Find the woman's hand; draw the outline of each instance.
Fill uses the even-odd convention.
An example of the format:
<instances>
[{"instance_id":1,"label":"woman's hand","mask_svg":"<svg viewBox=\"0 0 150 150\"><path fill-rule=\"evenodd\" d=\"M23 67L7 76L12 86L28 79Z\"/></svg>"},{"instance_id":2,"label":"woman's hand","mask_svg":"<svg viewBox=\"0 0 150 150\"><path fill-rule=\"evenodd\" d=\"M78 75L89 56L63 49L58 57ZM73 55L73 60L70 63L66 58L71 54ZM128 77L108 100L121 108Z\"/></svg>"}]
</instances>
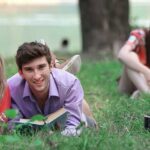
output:
<instances>
[{"instance_id":1,"label":"woman's hand","mask_svg":"<svg viewBox=\"0 0 150 150\"><path fill-rule=\"evenodd\" d=\"M5 127L3 126L7 121L8 119L4 113L0 113L0 134L3 134L5 131Z\"/></svg>"},{"instance_id":2,"label":"woman's hand","mask_svg":"<svg viewBox=\"0 0 150 150\"><path fill-rule=\"evenodd\" d=\"M0 116L0 122L7 122L8 119L7 118L5 114L3 113L1 113Z\"/></svg>"},{"instance_id":3,"label":"woman's hand","mask_svg":"<svg viewBox=\"0 0 150 150\"><path fill-rule=\"evenodd\" d=\"M131 32L131 36L135 36L137 40L140 45L144 45L145 43L145 32L141 29L136 29Z\"/></svg>"}]
</instances>

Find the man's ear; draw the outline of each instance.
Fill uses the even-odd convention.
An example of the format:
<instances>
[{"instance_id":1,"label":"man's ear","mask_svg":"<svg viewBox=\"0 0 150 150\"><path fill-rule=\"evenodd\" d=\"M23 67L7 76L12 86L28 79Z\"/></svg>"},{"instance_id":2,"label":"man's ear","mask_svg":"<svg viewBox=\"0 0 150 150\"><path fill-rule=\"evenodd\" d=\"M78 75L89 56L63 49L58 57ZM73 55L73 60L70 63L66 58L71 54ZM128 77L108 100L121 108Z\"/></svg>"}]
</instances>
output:
<instances>
[{"instance_id":1,"label":"man's ear","mask_svg":"<svg viewBox=\"0 0 150 150\"><path fill-rule=\"evenodd\" d=\"M22 77L23 79L24 77L22 70L19 70L18 72Z\"/></svg>"}]
</instances>

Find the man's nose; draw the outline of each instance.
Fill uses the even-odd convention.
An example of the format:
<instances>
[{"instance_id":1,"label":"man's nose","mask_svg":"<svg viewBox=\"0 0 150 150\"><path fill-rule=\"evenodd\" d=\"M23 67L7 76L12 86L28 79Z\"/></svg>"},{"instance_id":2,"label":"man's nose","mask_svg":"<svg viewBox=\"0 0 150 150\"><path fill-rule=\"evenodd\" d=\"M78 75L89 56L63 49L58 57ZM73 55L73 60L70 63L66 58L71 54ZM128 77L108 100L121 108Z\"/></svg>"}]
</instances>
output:
<instances>
[{"instance_id":1,"label":"man's nose","mask_svg":"<svg viewBox=\"0 0 150 150\"><path fill-rule=\"evenodd\" d=\"M34 74L33 75L34 79L38 79L42 76L41 75L40 71L36 70L34 70Z\"/></svg>"}]
</instances>

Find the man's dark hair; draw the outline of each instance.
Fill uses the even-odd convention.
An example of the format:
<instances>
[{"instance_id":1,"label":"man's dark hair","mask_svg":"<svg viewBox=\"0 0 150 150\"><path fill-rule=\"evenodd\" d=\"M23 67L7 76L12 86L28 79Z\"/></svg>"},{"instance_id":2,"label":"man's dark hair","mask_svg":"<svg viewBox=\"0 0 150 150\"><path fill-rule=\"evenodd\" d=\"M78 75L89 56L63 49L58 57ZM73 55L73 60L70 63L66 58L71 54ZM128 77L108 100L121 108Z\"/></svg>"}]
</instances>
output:
<instances>
[{"instance_id":1,"label":"man's dark hair","mask_svg":"<svg viewBox=\"0 0 150 150\"><path fill-rule=\"evenodd\" d=\"M45 56L48 63L51 64L51 55L50 50L47 45L42 44L37 42L28 42L24 43L20 46L19 47L17 51L16 58L16 62L18 66L18 69L21 70L22 70L22 65L27 63L33 60L34 59L44 56Z\"/></svg>"}]
</instances>

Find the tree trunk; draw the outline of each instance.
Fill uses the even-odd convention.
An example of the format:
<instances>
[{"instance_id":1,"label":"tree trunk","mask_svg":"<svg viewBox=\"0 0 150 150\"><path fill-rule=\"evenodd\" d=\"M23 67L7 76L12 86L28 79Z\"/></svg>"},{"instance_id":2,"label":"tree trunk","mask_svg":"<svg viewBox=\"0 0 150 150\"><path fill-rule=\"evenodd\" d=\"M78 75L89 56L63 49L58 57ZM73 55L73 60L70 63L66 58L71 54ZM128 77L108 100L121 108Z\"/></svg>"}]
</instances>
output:
<instances>
[{"instance_id":1,"label":"tree trunk","mask_svg":"<svg viewBox=\"0 0 150 150\"><path fill-rule=\"evenodd\" d=\"M79 6L81 23L82 41L82 48L83 52L97 52L100 50L104 50L109 49L107 50L112 50L117 47L120 48L121 42L122 44L125 40L129 31L129 1L127 0L79 0Z\"/></svg>"}]
</instances>

